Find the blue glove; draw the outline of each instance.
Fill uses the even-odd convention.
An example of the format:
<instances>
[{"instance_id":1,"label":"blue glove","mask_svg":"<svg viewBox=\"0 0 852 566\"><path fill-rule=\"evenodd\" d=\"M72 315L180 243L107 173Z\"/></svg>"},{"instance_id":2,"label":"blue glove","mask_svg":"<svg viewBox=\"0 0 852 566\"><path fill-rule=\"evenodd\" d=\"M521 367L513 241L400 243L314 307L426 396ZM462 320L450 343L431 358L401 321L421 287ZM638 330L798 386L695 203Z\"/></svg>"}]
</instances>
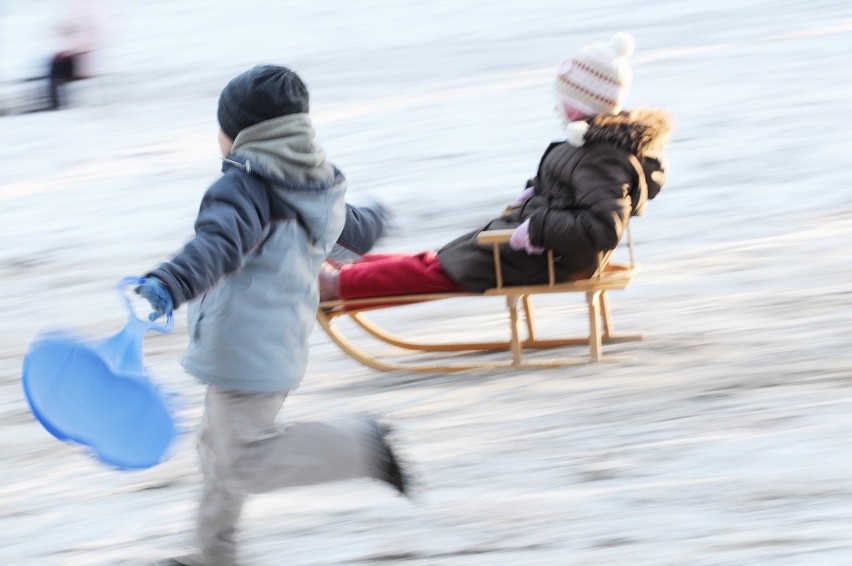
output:
<instances>
[{"instance_id":1,"label":"blue glove","mask_svg":"<svg viewBox=\"0 0 852 566\"><path fill-rule=\"evenodd\" d=\"M143 283L136 287L135 292L141 296L149 302L154 311L149 314L148 319L153 321L162 316L171 314L174 307L174 303L171 295L167 288L158 279L149 277L145 279Z\"/></svg>"},{"instance_id":2,"label":"blue glove","mask_svg":"<svg viewBox=\"0 0 852 566\"><path fill-rule=\"evenodd\" d=\"M510 247L517 251L524 251L530 255L537 255L542 254L546 248L530 244L529 227L530 220L528 218L520 225L515 230L511 236L509 243Z\"/></svg>"}]
</instances>

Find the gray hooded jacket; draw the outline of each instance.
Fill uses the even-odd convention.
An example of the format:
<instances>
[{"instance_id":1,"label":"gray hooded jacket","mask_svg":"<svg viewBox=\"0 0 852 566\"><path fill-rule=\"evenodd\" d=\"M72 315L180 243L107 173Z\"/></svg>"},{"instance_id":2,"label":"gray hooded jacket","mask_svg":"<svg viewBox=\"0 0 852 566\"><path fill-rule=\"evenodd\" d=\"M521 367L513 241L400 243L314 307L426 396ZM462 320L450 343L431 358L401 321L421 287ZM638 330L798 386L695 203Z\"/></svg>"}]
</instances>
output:
<instances>
[{"instance_id":1,"label":"gray hooded jacket","mask_svg":"<svg viewBox=\"0 0 852 566\"><path fill-rule=\"evenodd\" d=\"M307 114L294 114L266 121L241 131L235 140L232 152L224 161L222 177L205 193L197 218L194 237L178 255L149 274L161 280L171 292L176 307L190 300L188 316L190 342L182 364L188 372L203 381L226 390L254 392L282 392L297 388L307 365L308 341L318 304L317 280L320 267L343 229L346 214L344 176L326 160L324 152L314 141L314 131Z\"/></svg>"}]
</instances>

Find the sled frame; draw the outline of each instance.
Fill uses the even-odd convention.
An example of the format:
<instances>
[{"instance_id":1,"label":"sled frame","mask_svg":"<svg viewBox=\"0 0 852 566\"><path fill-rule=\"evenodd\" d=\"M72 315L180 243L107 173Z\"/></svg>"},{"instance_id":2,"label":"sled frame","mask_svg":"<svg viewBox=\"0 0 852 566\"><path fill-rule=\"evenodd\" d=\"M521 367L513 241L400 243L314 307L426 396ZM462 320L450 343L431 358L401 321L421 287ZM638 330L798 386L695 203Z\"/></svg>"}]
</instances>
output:
<instances>
[{"instance_id":1,"label":"sled frame","mask_svg":"<svg viewBox=\"0 0 852 566\"><path fill-rule=\"evenodd\" d=\"M633 255L633 243L628 229L627 239L630 262L622 264L609 263L612 253L600 254L596 272L587 279L559 283L555 281L554 255L552 249L547 251L549 280L547 284L524 286L504 286L499 246L509 241L512 230L483 231L478 236L479 243L492 244L497 286L480 293L472 292L439 293L323 301L317 312L317 321L329 337L343 352L364 365L380 371L405 371L421 373L459 372L485 369L508 368L518 369L563 367L591 363L624 361L623 357L603 356L603 345L643 340L642 334L618 335L614 333L607 296L609 291L626 289L638 269ZM509 340L439 343L432 343L410 340L386 330L367 317L368 311L455 298L504 297L508 314ZM587 336L544 339L537 337L532 299L535 295L581 293L585 295L589 332ZM365 332L382 343L415 353L432 354L426 362L397 362L369 353L345 336L335 321L341 317L348 317ZM524 351L530 349L552 349L581 345L588 346L588 356L533 360L523 358ZM505 351L510 355L505 360L447 363L441 354L464 352L486 352Z\"/></svg>"}]
</instances>

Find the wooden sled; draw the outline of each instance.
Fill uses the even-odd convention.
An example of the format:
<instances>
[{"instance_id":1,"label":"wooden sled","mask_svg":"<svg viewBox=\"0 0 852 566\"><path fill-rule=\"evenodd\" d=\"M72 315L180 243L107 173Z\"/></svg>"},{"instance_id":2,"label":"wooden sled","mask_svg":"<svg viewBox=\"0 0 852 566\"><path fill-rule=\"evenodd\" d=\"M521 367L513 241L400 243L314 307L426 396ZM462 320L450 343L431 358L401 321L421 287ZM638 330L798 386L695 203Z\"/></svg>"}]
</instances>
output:
<instances>
[{"instance_id":1,"label":"wooden sled","mask_svg":"<svg viewBox=\"0 0 852 566\"><path fill-rule=\"evenodd\" d=\"M599 257L599 266L593 276L587 279L561 283L555 282L554 254L548 249L549 284L543 285L505 287L503 281L499 245L509 241L512 230L485 231L479 234L479 242L493 245L496 280L496 286L481 293L469 292L424 294L329 301L321 302L317 313L318 322L332 340L347 354L364 365L382 371L402 370L421 373L454 372L495 368L551 368L598 362L624 361L619 358L603 356L603 345L643 340L641 335L613 335L610 313L606 295L608 291L625 289L639 268L633 257L633 244L628 230L629 262L621 264L610 263L611 253ZM367 318L366 312L418 303L459 298L492 297L505 297L508 312L509 340L442 343L426 343L409 340L385 330ZM531 299L535 295L552 295L562 293L584 293L588 312L588 336L544 339L537 337ZM339 317L347 317L368 334L385 344L417 354L433 354L427 362L408 362L390 361L369 353L349 340L335 323ZM589 356L540 360L524 359L523 352L528 349L549 349L587 344ZM447 363L448 353L506 351L509 359Z\"/></svg>"}]
</instances>

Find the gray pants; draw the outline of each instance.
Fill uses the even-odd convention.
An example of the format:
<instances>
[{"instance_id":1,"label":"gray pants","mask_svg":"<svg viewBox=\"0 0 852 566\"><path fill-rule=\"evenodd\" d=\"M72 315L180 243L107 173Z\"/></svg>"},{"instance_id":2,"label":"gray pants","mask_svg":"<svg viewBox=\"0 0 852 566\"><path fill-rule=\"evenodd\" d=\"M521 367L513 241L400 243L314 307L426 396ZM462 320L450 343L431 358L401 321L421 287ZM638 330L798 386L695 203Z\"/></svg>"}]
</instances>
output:
<instances>
[{"instance_id":1,"label":"gray pants","mask_svg":"<svg viewBox=\"0 0 852 566\"><path fill-rule=\"evenodd\" d=\"M223 390L210 386L206 394L205 409L199 435L198 448L204 482L197 524L197 540L201 554L179 559L186 564L203 564L207 566L232 565L236 562L237 547L235 535L240 514L248 494L267 492L281 488L365 477L377 477L382 448L373 424L366 418L329 423L311 422L283 426L274 422L287 393L243 393Z\"/></svg>"}]
</instances>

